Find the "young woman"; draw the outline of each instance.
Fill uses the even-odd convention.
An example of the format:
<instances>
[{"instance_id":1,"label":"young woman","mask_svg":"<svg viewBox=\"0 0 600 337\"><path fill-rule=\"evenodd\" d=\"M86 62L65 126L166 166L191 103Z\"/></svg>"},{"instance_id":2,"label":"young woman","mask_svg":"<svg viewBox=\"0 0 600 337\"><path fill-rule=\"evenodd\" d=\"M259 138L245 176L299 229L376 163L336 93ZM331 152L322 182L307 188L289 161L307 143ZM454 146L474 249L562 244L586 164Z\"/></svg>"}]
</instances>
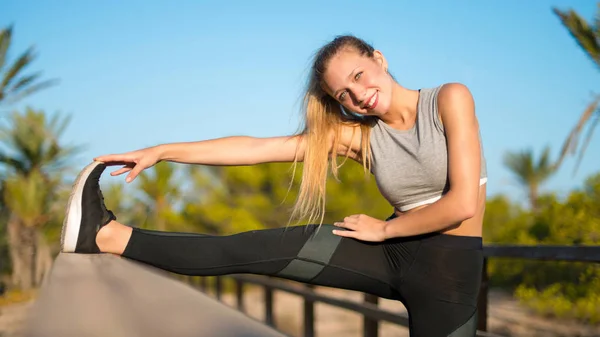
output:
<instances>
[{"instance_id":1,"label":"young woman","mask_svg":"<svg viewBox=\"0 0 600 337\"><path fill-rule=\"evenodd\" d=\"M403 302L409 312L411 336L474 336L476 329L476 310L482 267L482 221L485 203L486 169L472 95L464 85L451 83L428 89L410 90L397 83L388 71L388 63L382 53L354 36L339 36L316 53L305 97L306 126L300 134L283 137L261 138L239 136L185 143L164 144L127 153L101 156L81 172L74 185L63 228L62 251L76 253L113 253L176 273L191 275L218 275L241 273L268 275L319 285L360 291ZM248 165L271 162L304 162L303 179L292 217L309 220L309 225L250 231L228 236L161 232L129 227L119 223L111 211L106 209L99 186L100 176L108 165L124 165L110 175L127 174L126 181L131 182L141 172L160 161L206 165ZM359 214L350 215L334 224L322 224L326 176L329 169L337 173L337 156L347 157L360 163L373 174L381 192L395 209L394 214L385 220Z\"/></svg>"}]
</instances>

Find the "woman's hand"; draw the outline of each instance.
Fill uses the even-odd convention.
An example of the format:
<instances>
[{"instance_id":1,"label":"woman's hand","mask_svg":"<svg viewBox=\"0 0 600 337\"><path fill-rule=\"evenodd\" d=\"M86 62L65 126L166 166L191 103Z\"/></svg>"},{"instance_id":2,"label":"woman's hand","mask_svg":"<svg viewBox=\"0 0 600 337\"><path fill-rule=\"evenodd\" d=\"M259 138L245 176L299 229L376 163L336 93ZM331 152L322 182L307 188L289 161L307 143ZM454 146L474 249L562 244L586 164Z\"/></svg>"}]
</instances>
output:
<instances>
[{"instance_id":1,"label":"woman's hand","mask_svg":"<svg viewBox=\"0 0 600 337\"><path fill-rule=\"evenodd\" d=\"M110 173L113 177L124 173L129 172L126 178L126 182L131 182L145 169L152 167L162 159L158 147L150 147L144 149L118 154L105 155L94 158L95 161L99 161L104 163L108 166L115 165L124 165L122 168Z\"/></svg>"},{"instance_id":2,"label":"woman's hand","mask_svg":"<svg viewBox=\"0 0 600 337\"><path fill-rule=\"evenodd\" d=\"M334 223L335 226L346 229L348 230L334 230L333 233L340 236L353 238L364 241L379 242L386 240L386 230L387 222L362 214L347 216L343 222L338 222Z\"/></svg>"}]
</instances>

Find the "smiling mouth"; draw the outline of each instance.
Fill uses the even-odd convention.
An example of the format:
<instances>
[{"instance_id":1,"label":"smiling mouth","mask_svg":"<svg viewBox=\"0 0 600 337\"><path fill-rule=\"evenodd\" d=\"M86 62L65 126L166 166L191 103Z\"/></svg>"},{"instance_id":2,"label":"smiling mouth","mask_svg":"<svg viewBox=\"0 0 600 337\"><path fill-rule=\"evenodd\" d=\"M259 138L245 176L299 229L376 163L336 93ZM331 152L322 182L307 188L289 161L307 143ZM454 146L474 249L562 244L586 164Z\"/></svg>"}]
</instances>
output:
<instances>
[{"instance_id":1,"label":"smiling mouth","mask_svg":"<svg viewBox=\"0 0 600 337\"><path fill-rule=\"evenodd\" d=\"M378 101L378 91L375 92L375 93L363 107L363 108L368 110L372 109L377 105Z\"/></svg>"}]
</instances>

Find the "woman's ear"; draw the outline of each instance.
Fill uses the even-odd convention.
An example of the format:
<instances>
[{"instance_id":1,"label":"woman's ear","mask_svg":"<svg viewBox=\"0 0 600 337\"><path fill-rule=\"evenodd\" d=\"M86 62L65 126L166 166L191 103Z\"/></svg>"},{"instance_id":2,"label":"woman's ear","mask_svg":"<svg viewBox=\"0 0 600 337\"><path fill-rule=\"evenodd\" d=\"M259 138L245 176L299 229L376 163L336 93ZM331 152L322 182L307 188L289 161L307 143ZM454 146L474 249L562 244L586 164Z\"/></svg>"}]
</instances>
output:
<instances>
[{"instance_id":1,"label":"woman's ear","mask_svg":"<svg viewBox=\"0 0 600 337\"><path fill-rule=\"evenodd\" d=\"M385 72L387 72L388 66L387 60L386 59L382 53L378 50L376 50L372 53L374 54L373 57L378 64L383 68Z\"/></svg>"}]
</instances>

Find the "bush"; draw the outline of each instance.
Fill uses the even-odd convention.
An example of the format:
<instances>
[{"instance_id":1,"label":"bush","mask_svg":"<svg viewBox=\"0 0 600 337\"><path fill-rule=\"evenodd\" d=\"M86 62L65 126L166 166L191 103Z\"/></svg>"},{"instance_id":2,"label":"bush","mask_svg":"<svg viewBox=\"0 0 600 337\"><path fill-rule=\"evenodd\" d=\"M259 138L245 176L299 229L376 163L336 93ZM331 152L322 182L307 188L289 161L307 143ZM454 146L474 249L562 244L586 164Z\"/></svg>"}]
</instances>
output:
<instances>
[{"instance_id":1,"label":"bush","mask_svg":"<svg viewBox=\"0 0 600 337\"><path fill-rule=\"evenodd\" d=\"M596 174L587 179L582 189L573 191L562 201L552 194L544 195L538 200L539 209L535 214L514 204L503 195L488 200L484 229L485 243L536 245L600 245L600 174ZM538 313L549 316L577 319L590 323L600 323L600 265L592 263L553 261L539 261L509 258L511 259L491 259L489 265L490 285L513 290L516 297L523 303Z\"/></svg>"}]
</instances>

